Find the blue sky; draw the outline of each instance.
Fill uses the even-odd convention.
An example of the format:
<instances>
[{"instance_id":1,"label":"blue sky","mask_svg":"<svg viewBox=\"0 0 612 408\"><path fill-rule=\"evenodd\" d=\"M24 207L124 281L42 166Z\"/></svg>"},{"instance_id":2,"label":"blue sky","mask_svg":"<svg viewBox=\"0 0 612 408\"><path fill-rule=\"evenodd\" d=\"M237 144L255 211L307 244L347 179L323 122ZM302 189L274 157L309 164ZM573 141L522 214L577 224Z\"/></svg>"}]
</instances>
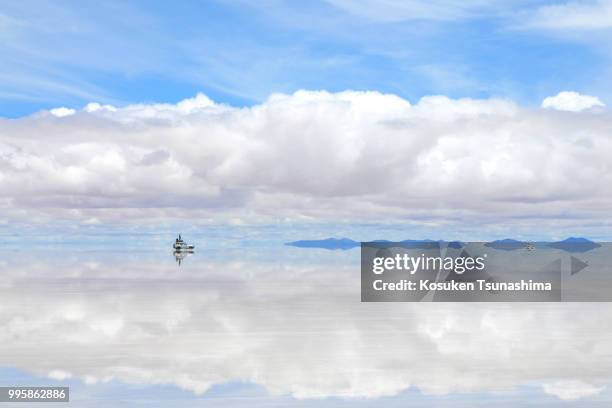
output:
<instances>
[{"instance_id":1,"label":"blue sky","mask_svg":"<svg viewBox=\"0 0 612 408\"><path fill-rule=\"evenodd\" d=\"M15 117L58 106L80 107L91 101L120 105L139 102L175 102L203 91L215 101L237 105L251 105L264 100L273 92L291 93L298 89L371 90L393 93L413 101L424 95L443 94L452 97L505 97L526 105L538 105L543 98L563 90L572 90L609 100L610 56L605 46L608 30L607 21L590 28L589 22L547 23L555 9L546 6L551 2L526 1L512 2L451 2L344 0L302 2L239 0L235 1L129 2L3 2L0 6L0 116ZM576 15L605 14L606 3L583 2Z\"/></svg>"}]
</instances>

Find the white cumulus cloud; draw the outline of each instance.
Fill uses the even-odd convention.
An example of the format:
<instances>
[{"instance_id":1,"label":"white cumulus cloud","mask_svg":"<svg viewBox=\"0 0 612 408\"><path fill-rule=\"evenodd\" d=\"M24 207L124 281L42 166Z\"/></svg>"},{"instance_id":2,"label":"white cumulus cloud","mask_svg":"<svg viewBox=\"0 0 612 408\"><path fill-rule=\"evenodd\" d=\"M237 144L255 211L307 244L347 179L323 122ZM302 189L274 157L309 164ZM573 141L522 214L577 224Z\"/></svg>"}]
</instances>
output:
<instances>
[{"instance_id":1,"label":"white cumulus cloud","mask_svg":"<svg viewBox=\"0 0 612 408\"><path fill-rule=\"evenodd\" d=\"M64 107L60 107L52 109L49 112L54 116L59 117L63 117L72 115L76 113L77 112L73 109Z\"/></svg>"},{"instance_id":2,"label":"white cumulus cloud","mask_svg":"<svg viewBox=\"0 0 612 408\"><path fill-rule=\"evenodd\" d=\"M605 105L600 99L594 96L584 95L571 91L563 91L554 96L546 97L542 102L542 107L558 110L567 111L578 112L596 107L604 107Z\"/></svg>"},{"instance_id":3,"label":"white cumulus cloud","mask_svg":"<svg viewBox=\"0 0 612 408\"><path fill-rule=\"evenodd\" d=\"M605 110L599 114L528 109L503 99L453 99L443 96L429 96L412 103L398 96L373 92L299 91L291 95L277 94L252 107L235 107L218 104L201 94L176 104L142 104L119 107L91 104L60 121L50 115L39 115L13 120L0 120L0 209L6 221L46 222L50 220L144 222L182 218L194 219L261 221L281 219L306 220L404 219L467 220L497 224L502 220L520 217L571 220L598 220L591 225L603 225L612 215L612 190L601 187L612 183L612 140L608 137L612 119ZM582 105L596 106L599 101L579 96Z\"/></svg>"}]
</instances>

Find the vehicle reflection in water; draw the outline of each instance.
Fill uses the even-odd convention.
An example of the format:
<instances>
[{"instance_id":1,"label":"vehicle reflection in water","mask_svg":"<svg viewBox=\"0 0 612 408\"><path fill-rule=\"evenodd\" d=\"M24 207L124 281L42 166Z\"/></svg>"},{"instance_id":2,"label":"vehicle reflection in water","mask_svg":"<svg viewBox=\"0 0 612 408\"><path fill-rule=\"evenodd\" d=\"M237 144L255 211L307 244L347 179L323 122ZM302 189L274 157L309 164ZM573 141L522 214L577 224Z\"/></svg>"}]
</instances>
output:
<instances>
[{"instance_id":1,"label":"vehicle reflection in water","mask_svg":"<svg viewBox=\"0 0 612 408\"><path fill-rule=\"evenodd\" d=\"M173 254L177 263L180 266L183 260L189 256L194 254L194 250L184 250L182 251L174 251Z\"/></svg>"}]
</instances>

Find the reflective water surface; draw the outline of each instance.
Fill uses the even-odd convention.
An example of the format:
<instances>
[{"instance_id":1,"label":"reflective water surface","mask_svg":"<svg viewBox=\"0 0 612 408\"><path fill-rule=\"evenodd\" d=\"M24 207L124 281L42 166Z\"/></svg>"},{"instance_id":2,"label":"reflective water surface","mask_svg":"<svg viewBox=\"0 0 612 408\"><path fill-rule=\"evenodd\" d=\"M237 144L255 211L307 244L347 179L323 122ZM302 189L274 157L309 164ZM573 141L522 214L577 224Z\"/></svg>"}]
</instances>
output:
<instances>
[{"instance_id":1,"label":"reflective water surface","mask_svg":"<svg viewBox=\"0 0 612 408\"><path fill-rule=\"evenodd\" d=\"M127 405L196 406L206 400L208 405L285 406L292 404L315 406L355 405L390 406L406 401L416 406L481 406L494 402L497 406L608 406L612 400L608 387L612 373L612 303L530 303L512 304L360 303L359 250L335 251L294 248L265 242L259 245L219 245L197 249L193 255L177 258L171 249L160 247L123 250L115 248L62 246L29 250L14 248L0 251L0 367L7 370L1 381L20 378L21 383L74 384L72 406L111 406L123 400ZM169 389L181 390L181 403L162 398Z\"/></svg>"}]
</instances>

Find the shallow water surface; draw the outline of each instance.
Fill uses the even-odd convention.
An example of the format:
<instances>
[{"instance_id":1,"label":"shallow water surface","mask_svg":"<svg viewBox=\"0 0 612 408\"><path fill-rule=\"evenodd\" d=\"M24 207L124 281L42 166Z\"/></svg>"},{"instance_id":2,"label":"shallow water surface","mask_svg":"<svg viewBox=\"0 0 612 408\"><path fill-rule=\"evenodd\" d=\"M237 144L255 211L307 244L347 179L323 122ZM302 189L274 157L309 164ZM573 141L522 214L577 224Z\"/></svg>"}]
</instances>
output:
<instances>
[{"instance_id":1,"label":"shallow water surface","mask_svg":"<svg viewBox=\"0 0 612 408\"><path fill-rule=\"evenodd\" d=\"M287 247L280 242L254 241L247 244L221 241L205 245L179 263L163 243L127 248L103 244L42 246L27 250L9 247L0 252L0 340L0 380L7 385L70 385L72 406L341 406L491 406L610 406L612 395L607 387L612 373L612 304L604 303L501 303L360 303L359 250L335 251Z\"/></svg>"}]
</instances>

